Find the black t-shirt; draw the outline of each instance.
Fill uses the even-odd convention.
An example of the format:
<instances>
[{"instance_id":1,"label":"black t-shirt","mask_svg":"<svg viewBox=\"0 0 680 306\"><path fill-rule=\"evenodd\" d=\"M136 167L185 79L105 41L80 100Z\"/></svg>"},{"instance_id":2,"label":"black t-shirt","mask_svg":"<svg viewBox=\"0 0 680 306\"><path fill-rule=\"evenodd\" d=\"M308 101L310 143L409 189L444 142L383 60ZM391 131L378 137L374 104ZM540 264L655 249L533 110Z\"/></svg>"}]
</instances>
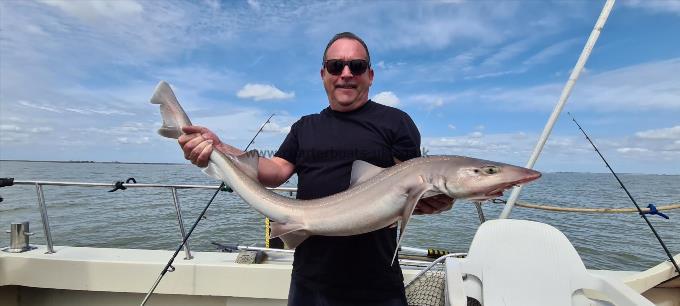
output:
<instances>
[{"instance_id":1,"label":"black t-shirt","mask_svg":"<svg viewBox=\"0 0 680 306\"><path fill-rule=\"evenodd\" d=\"M394 166L394 158L403 161L420 156L420 134L410 117L401 110L373 102L369 100L363 107L350 112L337 112L328 107L318 114L304 116L293 125L290 132L275 155L292 163L298 176L297 199L314 199L331 195L346 190L349 186L352 164L356 160L362 160L381 167ZM302 280L312 288L330 295L337 294L344 298L365 300L398 296L403 293L403 277L398 263L389 264L396 247L396 228L385 228L369 233L345 237L311 236L296 248L293 266L293 277Z\"/></svg>"}]
</instances>

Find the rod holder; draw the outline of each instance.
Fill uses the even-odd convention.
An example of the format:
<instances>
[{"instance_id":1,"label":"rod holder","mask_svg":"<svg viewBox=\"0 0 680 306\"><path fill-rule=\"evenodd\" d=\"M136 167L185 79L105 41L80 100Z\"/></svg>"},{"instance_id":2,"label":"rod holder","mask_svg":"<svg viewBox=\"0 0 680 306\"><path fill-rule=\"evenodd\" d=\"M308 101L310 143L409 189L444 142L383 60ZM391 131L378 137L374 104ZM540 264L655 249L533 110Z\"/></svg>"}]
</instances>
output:
<instances>
[{"instance_id":1,"label":"rod holder","mask_svg":"<svg viewBox=\"0 0 680 306\"><path fill-rule=\"evenodd\" d=\"M31 250L36 248L29 245L29 237L34 234L29 231L29 224L28 220L23 222L12 222L10 230L5 232L10 234L10 245L5 251L12 253L19 253Z\"/></svg>"}]
</instances>

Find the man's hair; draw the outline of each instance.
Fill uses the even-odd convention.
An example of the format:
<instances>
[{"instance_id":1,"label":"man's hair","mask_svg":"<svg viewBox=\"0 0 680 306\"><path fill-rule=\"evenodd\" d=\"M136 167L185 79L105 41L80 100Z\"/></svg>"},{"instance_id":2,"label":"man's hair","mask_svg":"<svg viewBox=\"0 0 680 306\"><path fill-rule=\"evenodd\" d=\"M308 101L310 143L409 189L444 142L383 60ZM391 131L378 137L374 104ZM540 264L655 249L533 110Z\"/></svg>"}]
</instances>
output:
<instances>
[{"instance_id":1,"label":"man's hair","mask_svg":"<svg viewBox=\"0 0 680 306\"><path fill-rule=\"evenodd\" d=\"M368 48L366 44L360 37L353 33L349 32L343 32L335 35L328 43L324 51L323 56L323 60L322 65L325 64L327 57L327 52L331 45L336 41L343 38L352 39L358 41L363 46L365 50L367 55L367 59L369 67L370 67L371 63L370 58L370 54Z\"/></svg>"}]
</instances>

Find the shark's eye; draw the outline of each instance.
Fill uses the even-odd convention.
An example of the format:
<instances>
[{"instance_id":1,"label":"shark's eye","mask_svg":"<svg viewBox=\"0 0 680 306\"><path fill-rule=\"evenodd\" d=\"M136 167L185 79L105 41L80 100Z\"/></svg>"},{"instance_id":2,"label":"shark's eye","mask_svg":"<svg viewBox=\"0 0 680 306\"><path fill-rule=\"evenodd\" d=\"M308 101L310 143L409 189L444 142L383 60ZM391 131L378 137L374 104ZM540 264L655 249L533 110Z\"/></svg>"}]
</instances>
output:
<instances>
[{"instance_id":1,"label":"shark's eye","mask_svg":"<svg viewBox=\"0 0 680 306\"><path fill-rule=\"evenodd\" d=\"M496 174L500 172L500 168L496 166L486 166L481 168L484 173L489 175Z\"/></svg>"}]
</instances>

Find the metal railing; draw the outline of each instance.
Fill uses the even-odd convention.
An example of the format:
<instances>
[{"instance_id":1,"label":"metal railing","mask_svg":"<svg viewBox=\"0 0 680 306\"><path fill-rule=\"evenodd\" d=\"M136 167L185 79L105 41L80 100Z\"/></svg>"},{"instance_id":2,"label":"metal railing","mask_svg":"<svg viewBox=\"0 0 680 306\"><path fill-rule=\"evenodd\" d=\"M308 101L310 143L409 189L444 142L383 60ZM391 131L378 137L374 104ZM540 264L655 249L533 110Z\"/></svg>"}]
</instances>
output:
<instances>
[{"instance_id":1,"label":"metal railing","mask_svg":"<svg viewBox=\"0 0 680 306\"><path fill-rule=\"evenodd\" d=\"M181 235L181 241L183 241L186 235L179 199L177 193L177 189L210 189L215 190L219 188L219 185L192 185L170 184L150 184L124 183L120 184L114 183L100 183L78 182L48 181L15 180L13 185L30 185L35 186L42 223L47 246L47 254L55 253L46 203L43 190L43 186L66 186L89 187L96 187L117 188L121 187L128 188L165 188L170 189L172 196L178 223L179 231ZM276 188L267 188L273 191L282 192L287 192L291 197L297 190L297 188L291 187L278 187ZM184 259L189 260L193 258L190 249L188 240L184 247L185 257Z\"/></svg>"}]
</instances>

